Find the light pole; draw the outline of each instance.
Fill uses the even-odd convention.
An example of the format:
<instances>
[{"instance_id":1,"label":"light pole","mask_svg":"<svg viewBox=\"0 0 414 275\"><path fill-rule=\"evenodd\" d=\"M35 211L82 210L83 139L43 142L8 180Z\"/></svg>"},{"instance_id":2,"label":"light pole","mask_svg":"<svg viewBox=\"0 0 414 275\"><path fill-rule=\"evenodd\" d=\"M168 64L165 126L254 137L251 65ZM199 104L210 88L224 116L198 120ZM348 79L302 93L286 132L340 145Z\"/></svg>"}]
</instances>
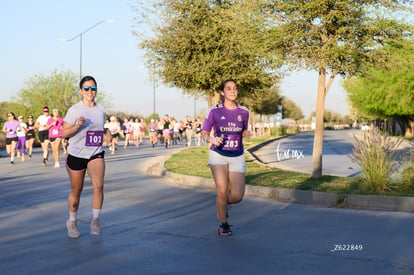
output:
<instances>
[{"instance_id":1,"label":"light pole","mask_svg":"<svg viewBox=\"0 0 414 275\"><path fill-rule=\"evenodd\" d=\"M195 121L196 118L196 104L197 98L195 94L194 96L194 116L193 117Z\"/></svg>"},{"instance_id":2,"label":"light pole","mask_svg":"<svg viewBox=\"0 0 414 275\"><path fill-rule=\"evenodd\" d=\"M82 42L83 34L89 31L99 25L103 23L109 23L116 22L113 20L102 20L83 31L72 38L68 39L62 38L58 39L58 41L67 42L69 42L79 37L80 43L80 73L79 77L81 80L82 76Z\"/></svg>"},{"instance_id":3,"label":"light pole","mask_svg":"<svg viewBox=\"0 0 414 275\"><path fill-rule=\"evenodd\" d=\"M156 89L155 72L155 61L153 64L153 114L157 113L156 112Z\"/></svg>"}]
</instances>

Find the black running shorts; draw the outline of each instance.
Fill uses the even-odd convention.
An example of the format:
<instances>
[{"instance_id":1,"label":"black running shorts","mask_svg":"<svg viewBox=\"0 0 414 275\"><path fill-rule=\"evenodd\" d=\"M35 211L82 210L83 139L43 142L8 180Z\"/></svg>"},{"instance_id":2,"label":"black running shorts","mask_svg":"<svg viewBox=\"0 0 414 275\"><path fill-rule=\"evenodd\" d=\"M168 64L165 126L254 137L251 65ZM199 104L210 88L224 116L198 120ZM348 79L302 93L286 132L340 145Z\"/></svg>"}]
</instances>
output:
<instances>
[{"instance_id":1,"label":"black running shorts","mask_svg":"<svg viewBox=\"0 0 414 275\"><path fill-rule=\"evenodd\" d=\"M89 162L96 159L104 159L105 150L95 155L88 159L80 158L73 156L69 154L66 161L66 164L69 169L76 171L81 171L86 169Z\"/></svg>"}]
</instances>

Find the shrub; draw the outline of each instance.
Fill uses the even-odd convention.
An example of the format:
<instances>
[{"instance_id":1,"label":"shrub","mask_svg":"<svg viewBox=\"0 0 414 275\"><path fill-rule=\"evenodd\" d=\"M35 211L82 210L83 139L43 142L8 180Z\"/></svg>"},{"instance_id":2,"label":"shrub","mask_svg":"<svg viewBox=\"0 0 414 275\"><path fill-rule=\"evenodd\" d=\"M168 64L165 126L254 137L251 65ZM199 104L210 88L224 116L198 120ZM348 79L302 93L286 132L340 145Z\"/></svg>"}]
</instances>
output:
<instances>
[{"instance_id":1,"label":"shrub","mask_svg":"<svg viewBox=\"0 0 414 275\"><path fill-rule=\"evenodd\" d=\"M390 175L392 170L395 165L393 161L396 151L392 151L395 149L401 144L402 140L397 138L391 138L386 133L381 134L377 128L371 126L370 132L362 132L362 139L354 135L354 144L353 153L351 157L352 161L356 163L361 167L362 175L364 181L360 187L363 191L374 192L383 192L391 190L391 184Z\"/></svg>"},{"instance_id":2,"label":"shrub","mask_svg":"<svg viewBox=\"0 0 414 275\"><path fill-rule=\"evenodd\" d=\"M401 181L402 179L401 187L400 187L402 191L407 191L409 192L414 191L414 152L413 145L414 147L414 142L410 142L411 146L411 148L408 157L403 163L401 175Z\"/></svg>"},{"instance_id":3,"label":"shrub","mask_svg":"<svg viewBox=\"0 0 414 275\"><path fill-rule=\"evenodd\" d=\"M270 128L270 135L273 136L282 136L288 134L294 134L299 132L299 127L295 125L293 126L289 126L281 125L281 126Z\"/></svg>"},{"instance_id":4,"label":"shrub","mask_svg":"<svg viewBox=\"0 0 414 275\"><path fill-rule=\"evenodd\" d=\"M6 147L5 142L5 135L2 131L0 134L0 149L4 149Z\"/></svg>"},{"instance_id":5,"label":"shrub","mask_svg":"<svg viewBox=\"0 0 414 275\"><path fill-rule=\"evenodd\" d=\"M270 135L273 136L281 136L286 135L286 127L282 126L278 126L280 127L275 127L270 129Z\"/></svg>"}]
</instances>

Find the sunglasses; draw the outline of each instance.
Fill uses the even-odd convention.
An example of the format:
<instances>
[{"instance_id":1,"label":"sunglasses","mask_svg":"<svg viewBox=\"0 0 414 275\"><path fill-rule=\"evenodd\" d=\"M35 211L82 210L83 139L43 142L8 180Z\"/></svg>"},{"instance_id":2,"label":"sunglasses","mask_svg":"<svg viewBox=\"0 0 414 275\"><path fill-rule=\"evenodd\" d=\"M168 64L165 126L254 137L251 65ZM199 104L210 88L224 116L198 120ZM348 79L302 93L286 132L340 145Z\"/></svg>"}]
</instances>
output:
<instances>
[{"instance_id":1,"label":"sunglasses","mask_svg":"<svg viewBox=\"0 0 414 275\"><path fill-rule=\"evenodd\" d=\"M97 91L97 87L95 86L83 86L83 90L85 91L89 91L90 90L96 92Z\"/></svg>"}]
</instances>

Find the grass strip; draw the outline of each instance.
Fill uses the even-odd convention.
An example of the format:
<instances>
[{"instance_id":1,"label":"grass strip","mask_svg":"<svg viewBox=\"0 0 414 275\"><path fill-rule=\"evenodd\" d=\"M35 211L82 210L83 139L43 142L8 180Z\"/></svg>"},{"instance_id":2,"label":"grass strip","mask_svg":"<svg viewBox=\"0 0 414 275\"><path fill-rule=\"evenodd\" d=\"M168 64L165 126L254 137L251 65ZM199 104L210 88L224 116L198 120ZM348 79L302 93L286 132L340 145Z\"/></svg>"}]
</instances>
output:
<instances>
[{"instance_id":1,"label":"grass strip","mask_svg":"<svg viewBox=\"0 0 414 275\"><path fill-rule=\"evenodd\" d=\"M376 193L369 193L361 191L359 187L363 182L362 177L349 177L323 176L318 179L311 178L309 174L287 171L265 165L258 162L253 159L250 154L246 153L246 165L247 169L246 176L246 184L258 186L277 187L292 189L348 194L352 194L404 196L413 196L414 194L410 193L403 193L395 191ZM207 164L208 158L208 145L204 145L197 147L190 147L183 150L178 153L172 155L165 163L165 168L174 173L208 178L212 178L211 172ZM267 138L262 137L258 138L244 139L246 149L264 142Z\"/></svg>"}]
</instances>

